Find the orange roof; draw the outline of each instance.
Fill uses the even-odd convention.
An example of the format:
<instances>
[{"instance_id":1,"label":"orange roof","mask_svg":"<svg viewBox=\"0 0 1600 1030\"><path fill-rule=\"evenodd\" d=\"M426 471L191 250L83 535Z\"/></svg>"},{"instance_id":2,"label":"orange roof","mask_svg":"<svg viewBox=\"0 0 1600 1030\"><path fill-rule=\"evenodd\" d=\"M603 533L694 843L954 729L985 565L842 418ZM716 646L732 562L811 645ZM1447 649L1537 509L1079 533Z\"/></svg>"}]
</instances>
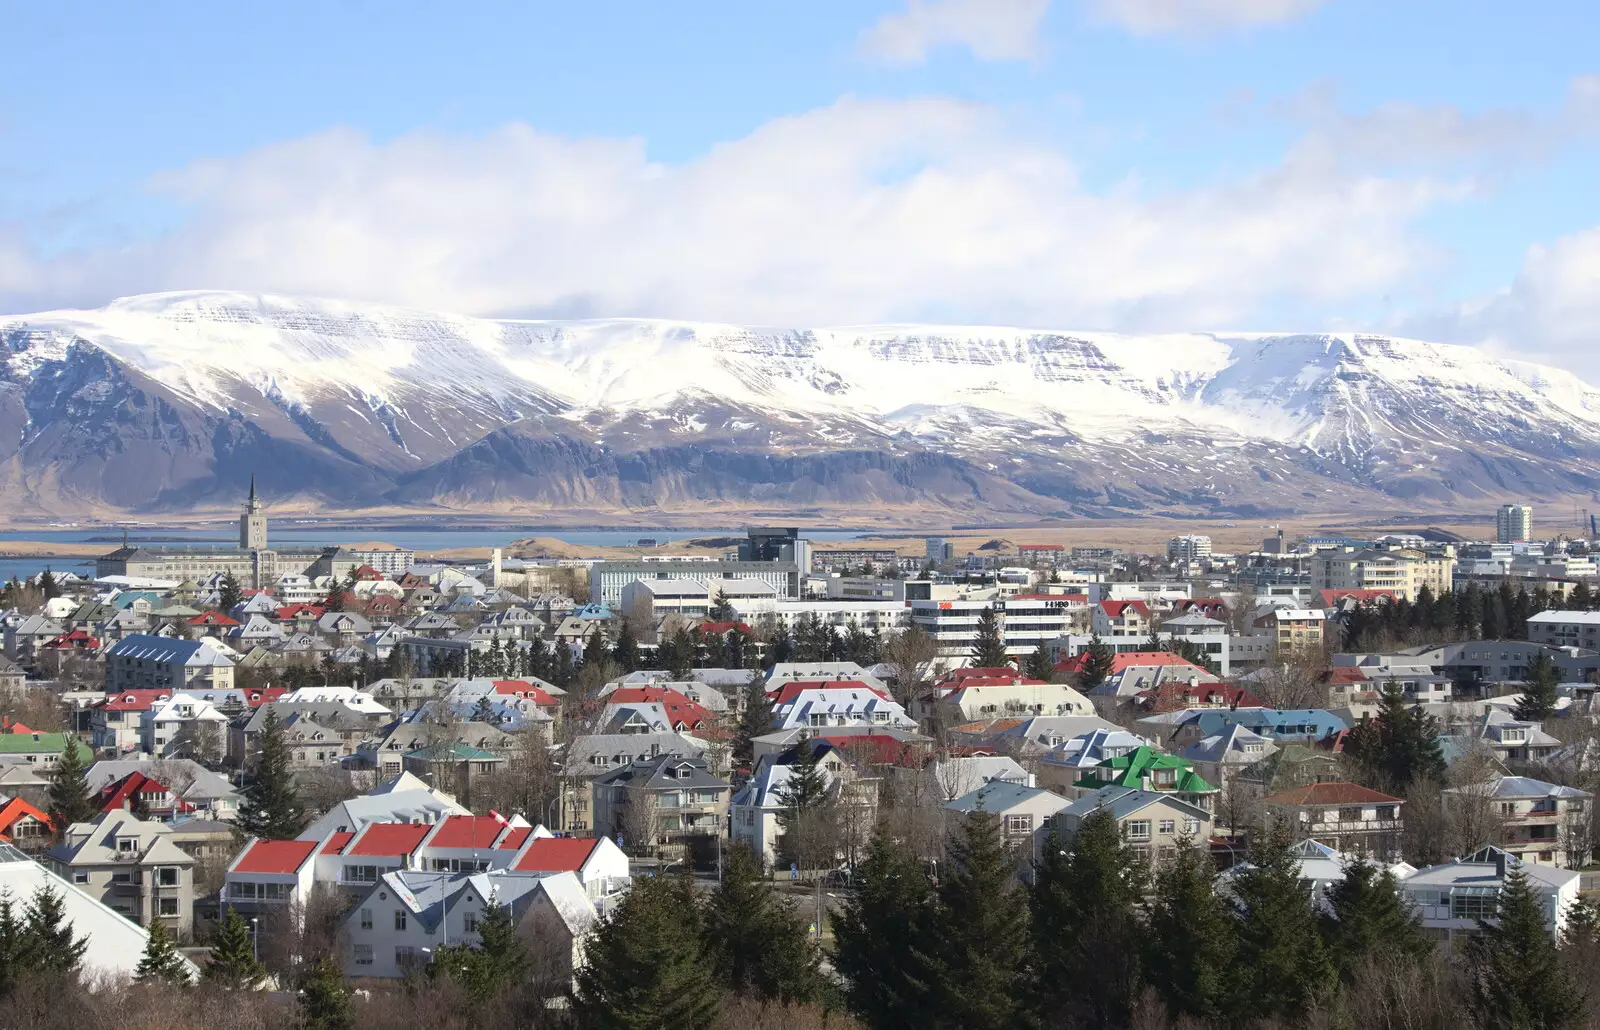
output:
<instances>
[{"instance_id":1,"label":"orange roof","mask_svg":"<svg viewBox=\"0 0 1600 1030\"><path fill-rule=\"evenodd\" d=\"M532 699L540 706L559 704L555 698L541 687L528 681L512 679L493 680L493 688L497 694L510 695L519 695Z\"/></svg>"},{"instance_id":2,"label":"orange roof","mask_svg":"<svg viewBox=\"0 0 1600 1030\"><path fill-rule=\"evenodd\" d=\"M239 859L231 872L287 875L294 873L311 857L320 842L297 840L288 841L266 840L257 840Z\"/></svg>"},{"instance_id":3,"label":"orange roof","mask_svg":"<svg viewBox=\"0 0 1600 1030\"><path fill-rule=\"evenodd\" d=\"M371 823L366 828L345 854L352 855L391 857L408 855L414 850L433 827L425 823Z\"/></svg>"},{"instance_id":4,"label":"orange roof","mask_svg":"<svg viewBox=\"0 0 1600 1030\"><path fill-rule=\"evenodd\" d=\"M192 617L187 621L192 625L221 626L235 626L240 625L239 621L217 611L207 611Z\"/></svg>"},{"instance_id":5,"label":"orange roof","mask_svg":"<svg viewBox=\"0 0 1600 1030\"><path fill-rule=\"evenodd\" d=\"M20 797L15 797L0 806L0 834L7 834L12 826L22 819L30 816L48 827L52 825L48 814Z\"/></svg>"},{"instance_id":6,"label":"orange roof","mask_svg":"<svg viewBox=\"0 0 1600 1030\"><path fill-rule=\"evenodd\" d=\"M321 853L325 855L340 854L356 834L352 831L338 831L331 834Z\"/></svg>"},{"instance_id":7,"label":"orange roof","mask_svg":"<svg viewBox=\"0 0 1600 1030\"><path fill-rule=\"evenodd\" d=\"M1313 807L1320 806L1351 805L1367 803L1386 804L1402 804L1401 799L1353 783L1343 782L1323 782L1300 787L1264 798L1262 803L1269 804Z\"/></svg>"},{"instance_id":8,"label":"orange roof","mask_svg":"<svg viewBox=\"0 0 1600 1030\"><path fill-rule=\"evenodd\" d=\"M513 868L518 871L557 872L577 872L599 844L599 838L552 838L535 839Z\"/></svg>"},{"instance_id":9,"label":"orange roof","mask_svg":"<svg viewBox=\"0 0 1600 1030\"><path fill-rule=\"evenodd\" d=\"M40 731L35 731L19 721L13 721L8 717L0 716L0 732L6 733L25 734L31 734Z\"/></svg>"},{"instance_id":10,"label":"orange roof","mask_svg":"<svg viewBox=\"0 0 1600 1030\"><path fill-rule=\"evenodd\" d=\"M430 847L467 849L490 848L506 825L490 816L469 816L451 815L443 821L428 842Z\"/></svg>"},{"instance_id":11,"label":"orange roof","mask_svg":"<svg viewBox=\"0 0 1600 1030\"><path fill-rule=\"evenodd\" d=\"M1136 667L1171 666L1189 666L1203 672L1204 670L1178 655L1164 651L1138 651L1117 654L1113 656L1112 663L1109 675L1114 675ZM1059 663L1054 667L1059 670L1072 672L1081 671L1087 652L1082 653Z\"/></svg>"},{"instance_id":12,"label":"orange roof","mask_svg":"<svg viewBox=\"0 0 1600 1030\"><path fill-rule=\"evenodd\" d=\"M503 850L518 850L532 832L533 827L514 827L508 831L505 837L497 847Z\"/></svg>"}]
</instances>

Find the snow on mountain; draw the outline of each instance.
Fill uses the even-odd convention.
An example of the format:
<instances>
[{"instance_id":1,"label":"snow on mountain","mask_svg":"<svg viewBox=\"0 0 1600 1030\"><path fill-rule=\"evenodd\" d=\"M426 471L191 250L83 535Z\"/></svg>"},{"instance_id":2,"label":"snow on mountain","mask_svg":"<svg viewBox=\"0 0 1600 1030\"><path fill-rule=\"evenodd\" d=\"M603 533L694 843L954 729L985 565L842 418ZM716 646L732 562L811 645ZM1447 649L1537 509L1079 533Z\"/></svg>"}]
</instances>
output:
<instances>
[{"instance_id":1,"label":"snow on mountain","mask_svg":"<svg viewBox=\"0 0 1600 1030\"><path fill-rule=\"evenodd\" d=\"M248 462L277 469L279 487L348 504L463 496L493 502L662 504L798 497L966 508L1291 510L1370 493L1431 501L1504 493L1543 496L1593 491L1586 467L1600 454L1600 392L1561 370L1499 360L1470 348L1363 335L1174 334L1144 337L1007 328L901 325L795 329L637 319L566 321L491 320L359 303L189 291L124 298L100 309L0 317L5 382L0 384L0 440L14 423L18 460L0 478L0 497L60 508L87 503L142 508L201 503L225 496ZM836 455L878 454L880 462L810 460L804 487L777 481L796 470L750 464L750 456ZM138 478L113 466L135 454L156 470ZM910 471L928 453L958 463ZM588 477L605 485L554 482L558 477ZM932 493L917 475L939 479Z\"/></svg>"}]
</instances>

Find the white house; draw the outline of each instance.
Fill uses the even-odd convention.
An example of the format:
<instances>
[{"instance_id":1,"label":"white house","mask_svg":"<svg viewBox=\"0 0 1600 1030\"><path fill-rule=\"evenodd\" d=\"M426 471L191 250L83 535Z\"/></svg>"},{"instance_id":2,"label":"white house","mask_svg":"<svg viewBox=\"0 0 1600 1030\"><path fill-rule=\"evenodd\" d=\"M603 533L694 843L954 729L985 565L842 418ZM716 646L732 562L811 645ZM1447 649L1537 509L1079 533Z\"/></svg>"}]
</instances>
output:
<instances>
[{"instance_id":1,"label":"white house","mask_svg":"<svg viewBox=\"0 0 1600 1030\"><path fill-rule=\"evenodd\" d=\"M1537 896L1550 931L1559 940L1572 907L1578 901L1579 873L1525 862L1499 848L1486 847L1470 856L1451 862L1419 870L1401 881L1401 892L1419 915L1425 933L1433 940L1443 943L1448 952L1454 950L1458 940L1479 933L1479 920L1493 920L1497 914L1499 894L1509 871L1520 870Z\"/></svg>"},{"instance_id":2,"label":"white house","mask_svg":"<svg viewBox=\"0 0 1600 1030\"><path fill-rule=\"evenodd\" d=\"M1529 869L1545 864L1562 867L1586 862L1592 846L1588 833L1592 795L1583 790L1520 776L1500 776L1483 783L1447 789L1443 793L1445 806L1487 803L1503 827L1501 848L1527 864Z\"/></svg>"},{"instance_id":3,"label":"white house","mask_svg":"<svg viewBox=\"0 0 1600 1030\"><path fill-rule=\"evenodd\" d=\"M225 750L229 718L210 702L188 693L178 693L156 701L143 714L139 731L139 743L143 752L159 757L205 758L195 748L213 747L217 758Z\"/></svg>"},{"instance_id":4,"label":"white house","mask_svg":"<svg viewBox=\"0 0 1600 1030\"><path fill-rule=\"evenodd\" d=\"M915 729L917 725L887 693L858 682L851 684L822 686L783 691L774 707L774 727L778 729L841 727L854 725Z\"/></svg>"},{"instance_id":5,"label":"white house","mask_svg":"<svg viewBox=\"0 0 1600 1030\"><path fill-rule=\"evenodd\" d=\"M1071 800L1048 790L995 779L945 805L945 810L966 815L981 812L1000 816L1003 837L1016 847L1026 862L1024 877L1031 876L1032 864L1038 860L1049 835L1052 817L1066 809L1072 804Z\"/></svg>"}]
</instances>

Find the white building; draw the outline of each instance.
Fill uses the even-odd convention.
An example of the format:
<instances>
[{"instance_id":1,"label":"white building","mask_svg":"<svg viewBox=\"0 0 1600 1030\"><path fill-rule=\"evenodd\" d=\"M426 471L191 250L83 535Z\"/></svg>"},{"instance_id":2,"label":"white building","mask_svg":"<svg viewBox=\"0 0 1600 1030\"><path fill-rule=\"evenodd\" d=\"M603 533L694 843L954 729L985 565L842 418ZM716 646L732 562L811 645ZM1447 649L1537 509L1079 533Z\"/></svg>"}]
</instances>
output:
<instances>
[{"instance_id":1,"label":"white building","mask_svg":"<svg viewBox=\"0 0 1600 1030\"><path fill-rule=\"evenodd\" d=\"M677 579L695 579L712 589L723 579L756 579L771 585L778 597L795 598L800 594L800 570L794 561L720 561L713 559L681 558L621 562L595 562L589 568L590 602L615 606L620 604L623 589L635 581Z\"/></svg>"},{"instance_id":2,"label":"white building","mask_svg":"<svg viewBox=\"0 0 1600 1030\"><path fill-rule=\"evenodd\" d=\"M1461 940L1479 933L1479 920L1494 920L1498 910L1498 897L1509 871L1520 869L1536 894L1551 934L1559 940L1572 907L1578 902L1579 873L1550 866L1525 863L1500 848L1486 847L1472 855L1456 861L1422 869L1401 881L1400 890L1419 916L1425 933L1452 953Z\"/></svg>"},{"instance_id":3,"label":"white building","mask_svg":"<svg viewBox=\"0 0 1600 1030\"><path fill-rule=\"evenodd\" d=\"M861 682L851 683L846 682L791 690L782 690L774 707L774 729L868 726L916 729L917 725L886 692L878 691Z\"/></svg>"},{"instance_id":4,"label":"white building","mask_svg":"<svg viewBox=\"0 0 1600 1030\"><path fill-rule=\"evenodd\" d=\"M1570 611L1552 610L1531 615L1527 621L1528 638L1531 642L1563 647L1580 647L1592 650L1600 650L1600 611Z\"/></svg>"},{"instance_id":5,"label":"white building","mask_svg":"<svg viewBox=\"0 0 1600 1030\"><path fill-rule=\"evenodd\" d=\"M1167 543L1167 556L1170 561L1177 563L1190 563L1204 561L1212 556L1212 540L1208 535L1186 534L1172 537Z\"/></svg>"},{"instance_id":6,"label":"white building","mask_svg":"<svg viewBox=\"0 0 1600 1030\"><path fill-rule=\"evenodd\" d=\"M145 753L158 757L197 758L201 760L219 758L226 749L226 740L230 719L210 702L187 693L178 693L166 698L155 701L143 714L139 730L140 747ZM200 753L208 747L215 753L210 756Z\"/></svg>"},{"instance_id":7,"label":"white building","mask_svg":"<svg viewBox=\"0 0 1600 1030\"><path fill-rule=\"evenodd\" d=\"M1506 504L1499 508L1496 518L1496 538L1498 543L1508 543L1527 542L1532 540L1532 507L1524 504Z\"/></svg>"},{"instance_id":8,"label":"white building","mask_svg":"<svg viewBox=\"0 0 1600 1030\"><path fill-rule=\"evenodd\" d=\"M909 626L911 611L903 601L873 600L845 597L813 600L770 599L734 600L730 602L739 620L751 626L791 632L804 620L813 617L838 630L843 630L853 623L864 632L884 634Z\"/></svg>"}]
</instances>

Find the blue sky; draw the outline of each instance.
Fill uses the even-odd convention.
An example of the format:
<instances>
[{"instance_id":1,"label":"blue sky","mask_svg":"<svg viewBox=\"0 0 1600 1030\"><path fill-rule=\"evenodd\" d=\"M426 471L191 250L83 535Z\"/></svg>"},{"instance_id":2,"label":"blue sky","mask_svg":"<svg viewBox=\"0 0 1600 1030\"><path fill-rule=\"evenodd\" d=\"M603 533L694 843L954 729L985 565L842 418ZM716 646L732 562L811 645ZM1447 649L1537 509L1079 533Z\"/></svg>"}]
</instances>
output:
<instances>
[{"instance_id":1,"label":"blue sky","mask_svg":"<svg viewBox=\"0 0 1600 1030\"><path fill-rule=\"evenodd\" d=\"M324 295L490 314L639 315L790 324L936 320L1107 329L1369 329L1464 342L1561 364L1600 381L1600 160L1600 5L1559 0L1520 6L1471 0L860 0L799 5L734 3L274 4L270 18L233 6L4 3L8 58L0 64L0 311L97 304L126 293L198 287Z\"/></svg>"}]
</instances>

